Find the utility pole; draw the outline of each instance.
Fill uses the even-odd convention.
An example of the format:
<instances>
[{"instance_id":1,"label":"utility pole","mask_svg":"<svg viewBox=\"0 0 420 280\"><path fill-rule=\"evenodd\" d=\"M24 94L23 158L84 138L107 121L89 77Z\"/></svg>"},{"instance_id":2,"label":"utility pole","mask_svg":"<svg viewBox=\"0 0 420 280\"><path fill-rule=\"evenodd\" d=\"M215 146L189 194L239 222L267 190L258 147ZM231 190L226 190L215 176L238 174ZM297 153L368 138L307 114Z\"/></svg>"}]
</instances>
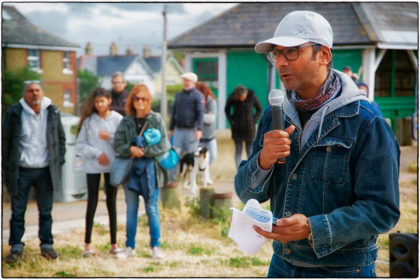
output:
<instances>
[{"instance_id":1,"label":"utility pole","mask_svg":"<svg viewBox=\"0 0 420 280\"><path fill-rule=\"evenodd\" d=\"M167 11L167 4L164 4L163 13L162 11L163 19L163 32L162 53L161 62L162 84L162 90L160 107L161 111L161 114L165 123L166 123L167 119L167 106L166 85L166 72L165 74L166 59L167 41L166 37L167 29L166 31L167 25L167 19L166 15Z\"/></svg>"}]
</instances>

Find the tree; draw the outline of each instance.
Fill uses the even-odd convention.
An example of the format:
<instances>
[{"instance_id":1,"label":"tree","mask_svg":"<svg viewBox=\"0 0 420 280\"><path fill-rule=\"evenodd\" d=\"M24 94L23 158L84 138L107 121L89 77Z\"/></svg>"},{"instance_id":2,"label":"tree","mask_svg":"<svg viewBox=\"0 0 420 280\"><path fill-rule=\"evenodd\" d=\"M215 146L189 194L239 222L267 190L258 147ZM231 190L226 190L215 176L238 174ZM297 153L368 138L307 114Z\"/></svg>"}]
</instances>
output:
<instances>
[{"instance_id":1,"label":"tree","mask_svg":"<svg viewBox=\"0 0 420 280\"><path fill-rule=\"evenodd\" d=\"M99 78L93 73L86 69L82 70L78 70L78 75L77 73L78 79L79 94L78 105L77 103L78 109L78 113L80 107L91 93L95 87L99 86L100 82Z\"/></svg>"},{"instance_id":2,"label":"tree","mask_svg":"<svg viewBox=\"0 0 420 280\"><path fill-rule=\"evenodd\" d=\"M9 70L5 70L2 79L2 108L3 116L7 107L18 102L21 97L23 96L24 84L25 81L39 81L41 77L37 72L31 70L29 66L25 66L17 69L15 71Z\"/></svg>"}]
</instances>

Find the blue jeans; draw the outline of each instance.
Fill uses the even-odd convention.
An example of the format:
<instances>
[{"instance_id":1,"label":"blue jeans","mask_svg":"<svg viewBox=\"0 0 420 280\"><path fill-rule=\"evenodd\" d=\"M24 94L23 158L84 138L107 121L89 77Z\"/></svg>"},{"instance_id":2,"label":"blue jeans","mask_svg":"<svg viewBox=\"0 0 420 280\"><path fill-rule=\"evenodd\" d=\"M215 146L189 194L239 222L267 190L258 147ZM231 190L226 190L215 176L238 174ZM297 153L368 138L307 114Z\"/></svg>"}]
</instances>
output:
<instances>
[{"instance_id":1,"label":"blue jeans","mask_svg":"<svg viewBox=\"0 0 420 280\"><path fill-rule=\"evenodd\" d=\"M338 267L304 267L296 266L282 259L275 254L273 254L268 273L267 277L276 278L317 278L321 277L324 278L326 277L331 278L349 278L376 277L375 264L373 263L367 266L360 266Z\"/></svg>"},{"instance_id":2,"label":"blue jeans","mask_svg":"<svg viewBox=\"0 0 420 280\"><path fill-rule=\"evenodd\" d=\"M208 147L209 151L209 165L211 165L217 157L218 152L217 147L217 143L216 138L213 139L209 141L200 139L200 143Z\"/></svg>"},{"instance_id":3,"label":"blue jeans","mask_svg":"<svg viewBox=\"0 0 420 280\"><path fill-rule=\"evenodd\" d=\"M247 156L248 159L251 153L253 141L243 141L234 140L235 144L235 159L236 167L238 168L242 160L242 156L243 142L245 142L246 146L246 150Z\"/></svg>"},{"instance_id":4,"label":"blue jeans","mask_svg":"<svg viewBox=\"0 0 420 280\"><path fill-rule=\"evenodd\" d=\"M128 188L128 184L126 183L122 185L124 186L125 197L127 208L126 236L126 247L135 248L135 239L137 227L138 219L139 197L138 193ZM148 217L150 240L150 247L160 246L159 240L160 236L160 225L158 207L157 203L159 195L159 188L156 188L154 196L150 200L145 202L146 213Z\"/></svg>"},{"instance_id":5,"label":"blue jeans","mask_svg":"<svg viewBox=\"0 0 420 280\"><path fill-rule=\"evenodd\" d=\"M189 153L194 152L197 148L198 142L195 138L195 129L191 129L175 128L173 136L173 146L181 159L184 153L184 152ZM176 166L169 170L169 182L174 182L177 173L179 168L179 161Z\"/></svg>"},{"instance_id":6,"label":"blue jeans","mask_svg":"<svg viewBox=\"0 0 420 280\"><path fill-rule=\"evenodd\" d=\"M10 222L10 230L9 245L23 248L24 243L21 240L25 231L25 223L24 219L27 206L29 192L32 185L35 187L36 193L36 199L39 212L39 238L41 242L41 245L53 244L52 227L52 218L51 214L53 203L53 191L49 168L50 167L40 168L24 168L20 167L19 170L18 187L17 194L11 197L11 206L12 214Z\"/></svg>"}]
</instances>

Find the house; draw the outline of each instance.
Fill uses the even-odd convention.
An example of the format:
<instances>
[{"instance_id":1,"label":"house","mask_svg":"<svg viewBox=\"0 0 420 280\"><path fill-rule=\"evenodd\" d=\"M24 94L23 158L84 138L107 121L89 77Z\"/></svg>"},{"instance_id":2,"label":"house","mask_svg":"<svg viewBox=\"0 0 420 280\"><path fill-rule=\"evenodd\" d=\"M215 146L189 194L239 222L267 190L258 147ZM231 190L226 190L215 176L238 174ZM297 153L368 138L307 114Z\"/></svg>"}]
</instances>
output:
<instances>
[{"instance_id":1,"label":"house","mask_svg":"<svg viewBox=\"0 0 420 280\"><path fill-rule=\"evenodd\" d=\"M162 56L152 56L149 46L143 46L143 57L146 62L154 74L154 79L156 92L159 97L161 95L162 87L162 75L161 66ZM184 70L178 62L170 52L167 57L165 68L165 84L168 85L182 84L182 78L180 77L184 72Z\"/></svg>"},{"instance_id":2,"label":"house","mask_svg":"<svg viewBox=\"0 0 420 280\"><path fill-rule=\"evenodd\" d=\"M110 47L110 54L106 56L96 56L92 54L92 46L88 43L85 49L85 54L78 59L78 69L86 69L93 73L100 78L102 87L108 88L112 88L111 79L113 74L118 71L122 72L126 81L134 84L143 83L147 85L152 95L160 96L162 87L161 68L161 56L152 56L149 48L146 45L143 50L143 55L134 54L129 46L124 55L118 55L118 46L113 42ZM172 55L168 55L167 63L165 68L166 84L171 85L183 82L180 75L184 72Z\"/></svg>"},{"instance_id":3,"label":"house","mask_svg":"<svg viewBox=\"0 0 420 280\"><path fill-rule=\"evenodd\" d=\"M200 79L206 81L218 95L219 110L218 115L218 128L224 128L226 124L223 108L227 97L239 83L254 90L264 107L268 104L267 96L270 89L282 87L275 70L268 61L265 55L257 54L254 50L255 44L273 36L277 24L288 13L297 10L310 10L321 14L330 22L334 35L334 44L332 49L334 68L339 70L348 65L360 76L362 81L369 85L369 97L377 102L384 116L390 119L394 130L403 118L411 117L416 108L418 57L418 4L414 2L322 2L268 2L264 3L242 3L190 30L170 40L168 44L168 49L183 49L186 53L186 71L195 71Z\"/></svg>"},{"instance_id":4,"label":"house","mask_svg":"<svg viewBox=\"0 0 420 280\"><path fill-rule=\"evenodd\" d=\"M13 6L7 5L3 5L2 14L2 70L14 70L29 65L31 69L36 71L41 75L42 85L45 96L51 98L53 103L59 107L62 113L76 114L77 86L76 51L80 46L59 37L34 25L26 18Z\"/></svg>"},{"instance_id":5,"label":"house","mask_svg":"<svg viewBox=\"0 0 420 280\"><path fill-rule=\"evenodd\" d=\"M118 54L118 47L115 43L111 43L109 55L96 56L92 54L92 49L89 43L85 46L85 54L78 59L78 69L82 70L86 69L93 73L100 78L101 86L108 89L112 89L112 82L111 84L112 75L116 72L122 72L126 81L134 84L141 83L146 84L152 94L154 94L155 88L153 76L153 72L141 56L133 53L130 47L128 47L125 54L121 55Z\"/></svg>"}]
</instances>

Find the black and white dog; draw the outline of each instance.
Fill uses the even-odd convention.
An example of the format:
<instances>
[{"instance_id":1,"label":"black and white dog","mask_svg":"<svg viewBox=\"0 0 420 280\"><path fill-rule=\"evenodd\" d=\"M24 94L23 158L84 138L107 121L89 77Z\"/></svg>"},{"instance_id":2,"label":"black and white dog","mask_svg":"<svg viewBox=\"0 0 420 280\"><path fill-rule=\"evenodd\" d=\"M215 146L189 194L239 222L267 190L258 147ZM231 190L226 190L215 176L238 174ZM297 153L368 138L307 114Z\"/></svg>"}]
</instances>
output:
<instances>
[{"instance_id":1,"label":"black and white dog","mask_svg":"<svg viewBox=\"0 0 420 280\"><path fill-rule=\"evenodd\" d=\"M201 183L202 186L205 187L211 182L209 176L209 156L208 147L199 145L196 152L187 153L180 159L179 179L181 183L182 188L190 189L194 193L198 194L198 189L196 181L197 174L200 175Z\"/></svg>"}]
</instances>

